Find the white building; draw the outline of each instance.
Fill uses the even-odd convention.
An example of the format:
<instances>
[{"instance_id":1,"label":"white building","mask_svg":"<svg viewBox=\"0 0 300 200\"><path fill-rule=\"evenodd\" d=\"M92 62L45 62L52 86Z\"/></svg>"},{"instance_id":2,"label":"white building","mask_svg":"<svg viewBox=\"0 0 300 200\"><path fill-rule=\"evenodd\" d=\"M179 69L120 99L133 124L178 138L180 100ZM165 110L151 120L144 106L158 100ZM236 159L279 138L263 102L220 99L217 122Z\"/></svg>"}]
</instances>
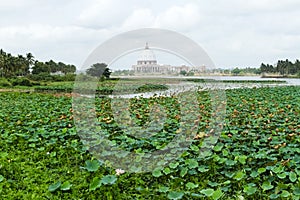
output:
<instances>
[{"instance_id":1,"label":"white building","mask_svg":"<svg viewBox=\"0 0 300 200\"><path fill-rule=\"evenodd\" d=\"M195 73L201 73L205 71L205 67L204 66L200 67L191 67L184 65L180 66L162 65L158 64L154 53L149 47L147 42L145 47L146 48L142 51L137 61L137 65L132 65L132 70L133 70L135 74L178 74L181 72L179 71L184 71L188 72L192 71Z\"/></svg>"}]
</instances>

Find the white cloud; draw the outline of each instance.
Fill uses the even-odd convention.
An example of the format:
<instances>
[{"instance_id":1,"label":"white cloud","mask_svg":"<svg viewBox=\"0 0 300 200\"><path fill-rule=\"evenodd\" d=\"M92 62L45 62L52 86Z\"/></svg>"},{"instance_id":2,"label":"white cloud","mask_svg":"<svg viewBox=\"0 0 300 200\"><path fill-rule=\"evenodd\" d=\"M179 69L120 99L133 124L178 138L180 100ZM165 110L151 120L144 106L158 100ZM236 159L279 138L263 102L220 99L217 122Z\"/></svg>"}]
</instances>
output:
<instances>
[{"instance_id":1,"label":"white cloud","mask_svg":"<svg viewBox=\"0 0 300 200\"><path fill-rule=\"evenodd\" d=\"M155 26L157 27L174 29L181 30L187 30L195 28L196 29L201 17L200 14L200 10L199 10L197 5L191 4L187 4L183 6L173 6L158 15L156 19Z\"/></svg>"},{"instance_id":2,"label":"white cloud","mask_svg":"<svg viewBox=\"0 0 300 200\"><path fill-rule=\"evenodd\" d=\"M173 6L169 7L164 10L160 8L160 12L154 10L149 8L138 8L133 11L132 14L127 17L122 26L122 28L126 30L134 28L148 27L171 29L179 31L184 31L196 28L199 24L201 18L200 11L197 5L191 3L181 6Z\"/></svg>"},{"instance_id":3,"label":"white cloud","mask_svg":"<svg viewBox=\"0 0 300 200\"><path fill-rule=\"evenodd\" d=\"M37 58L46 59L56 59L80 65L90 52L104 41L117 34L129 30L148 27L153 27L171 29L186 35L203 46L219 66L247 66L262 62L280 59L287 57L293 59L299 58L300 34L300 15L298 9L300 5L300 0L254 0L250 1L230 0L226 1L214 0L209 1L189 0L160 1L156 0L148 1L130 0L126 1L116 0L94 0L64 1L12 0L1 2L0 13L0 29L0 47L9 52L16 54L20 53L33 52Z\"/></svg>"},{"instance_id":4,"label":"white cloud","mask_svg":"<svg viewBox=\"0 0 300 200\"><path fill-rule=\"evenodd\" d=\"M33 52L37 59L45 61L52 59L63 61L67 63L73 63L79 66L83 63L84 59L87 58L88 54L102 42L111 36L111 31L104 29L98 30L75 26L57 26L37 24L30 24L32 25L0 27L0 43L2 48L6 51L17 54L29 52Z\"/></svg>"},{"instance_id":5,"label":"white cloud","mask_svg":"<svg viewBox=\"0 0 300 200\"><path fill-rule=\"evenodd\" d=\"M128 13L127 13L129 8L124 9L124 2L120 0L93 0L87 2L86 6L81 12L78 17L78 19L79 25L92 27L99 28L103 28L112 27L117 25L123 22L126 17Z\"/></svg>"},{"instance_id":6,"label":"white cloud","mask_svg":"<svg viewBox=\"0 0 300 200\"><path fill-rule=\"evenodd\" d=\"M153 27L155 22L155 17L151 10L146 8L141 8L134 11L133 12L124 22L122 27L125 29L133 29L141 27Z\"/></svg>"}]
</instances>

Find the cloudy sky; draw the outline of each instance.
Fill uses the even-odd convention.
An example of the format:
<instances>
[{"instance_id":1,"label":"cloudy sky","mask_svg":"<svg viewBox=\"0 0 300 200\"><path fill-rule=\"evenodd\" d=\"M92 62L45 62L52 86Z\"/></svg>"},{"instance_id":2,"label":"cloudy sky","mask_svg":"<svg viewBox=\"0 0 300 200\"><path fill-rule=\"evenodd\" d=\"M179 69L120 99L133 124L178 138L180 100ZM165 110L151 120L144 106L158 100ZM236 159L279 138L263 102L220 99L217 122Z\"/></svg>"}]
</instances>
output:
<instances>
[{"instance_id":1,"label":"cloudy sky","mask_svg":"<svg viewBox=\"0 0 300 200\"><path fill-rule=\"evenodd\" d=\"M226 68L237 67L258 67L261 62L274 63L279 59L289 59L294 60L300 57L300 0L254 0L250 1L238 0L175 0L169 1L149 0L80 0L72 1L50 0L46 1L34 0L0 0L0 48L13 54L24 54L31 51L37 59L44 61L51 59L81 66L90 53L103 42L110 38L123 32L141 28L162 28L172 30L185 35L198 43L208 54L212 59L217 67Z\"/></svg>"}]
</instances>

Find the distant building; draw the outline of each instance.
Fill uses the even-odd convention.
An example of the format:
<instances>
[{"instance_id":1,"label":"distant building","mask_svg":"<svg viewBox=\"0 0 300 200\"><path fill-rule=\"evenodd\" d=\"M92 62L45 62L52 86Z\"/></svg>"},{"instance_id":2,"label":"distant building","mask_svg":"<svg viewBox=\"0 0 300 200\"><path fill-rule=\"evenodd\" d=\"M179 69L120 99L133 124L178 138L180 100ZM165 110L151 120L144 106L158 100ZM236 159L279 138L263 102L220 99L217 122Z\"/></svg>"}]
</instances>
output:
<instances>
[{"instance_id":1,"label":"distant building","mask_svg":"<svg viewBox=\"0 0 300 200\"><path fill-rule=\"evenodd\" d=\"M191 67L184 65L180 66L162 65L158 64L154 53L149 47L147 42L145 47L146 48L142 51L137 61L137 65L132 65L132 70L133 70L135 74L146 74L144 75L151 74L178 74L181 72L179 71L184 71L188 72L193 71L195 74L204 72L205 70L205 66L199 67Z\"/></svg>"},{"instance_id":2,"label":"distant building","mask_svg":"<svg viewBox=\"0 0 300 200\"><path fill-rule=\"evenodd\" d=\"M51 72L50 75L56 75L63 76L65 74L61 71L57 71L55 72Z\"/></svg>"}]
</instances>

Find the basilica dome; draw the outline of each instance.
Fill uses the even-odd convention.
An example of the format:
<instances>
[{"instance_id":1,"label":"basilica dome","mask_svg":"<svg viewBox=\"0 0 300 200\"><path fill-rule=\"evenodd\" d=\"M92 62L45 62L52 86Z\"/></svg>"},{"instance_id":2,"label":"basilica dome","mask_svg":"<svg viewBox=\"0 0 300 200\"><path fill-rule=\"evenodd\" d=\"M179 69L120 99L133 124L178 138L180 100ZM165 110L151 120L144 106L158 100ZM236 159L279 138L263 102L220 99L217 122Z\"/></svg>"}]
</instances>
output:
<instances>
[{"instance_id":1,"label":"basilica dome","mask_svg":"<svg viewBox=\"0 0 300 200\"><path fill-rule=\"evenodd\" d=\"M153 61L151 62L155 61L156 64L156 58L154 52L150 49L149 48L148 43L146 43L145 49L141 52L138 58L138 61Z\"/></svg>"}]
</instances>

